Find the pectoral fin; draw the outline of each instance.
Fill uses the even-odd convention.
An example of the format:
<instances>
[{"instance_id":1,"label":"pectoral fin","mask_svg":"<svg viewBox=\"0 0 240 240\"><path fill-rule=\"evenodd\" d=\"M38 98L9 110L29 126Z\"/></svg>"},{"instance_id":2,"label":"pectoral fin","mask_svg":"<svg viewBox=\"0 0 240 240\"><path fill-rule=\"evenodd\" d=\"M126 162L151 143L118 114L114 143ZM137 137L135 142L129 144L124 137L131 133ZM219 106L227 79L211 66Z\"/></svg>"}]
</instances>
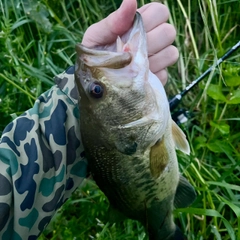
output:
<instances>
[{"instance_id":1,"label":"pectoral fin","mask_svg":"<svg viewBox=\"0 0 240 240\"><path fill-rule=\"evenodd\" d=\"M189 155L190 153L190 149L189 144L184 133L183 132L177 125L173 120L172 122L172 133L174 141L176 148Z\"/></svg>"},{"instance_id":2,"label":"pectoral fin","mask_svg":"<svg viewBox=\"0 0 240 240\"><path fill-rule=\"evenodd\" d=\"M174 203L175 208L183 208L187 207L192 204L196 197L196 193L193 187L188 181L187 179L182 176L180 176L179 183L176 192L175 196Z\"/></svg>"},{"instance_id":3,"label":"pectoral fin","mask_svg":"<svg viewBox=\"0 0 240 240\"><path fill-rule=\"evenodd\" d=\"M155 145L151 147L150 154L150 169L151 173L154 178L158 178L163 170L164 170L169 161L169 157L168 154L164 141L164 136L162 139L158 141Z\"/></svg>"}]
</instances>

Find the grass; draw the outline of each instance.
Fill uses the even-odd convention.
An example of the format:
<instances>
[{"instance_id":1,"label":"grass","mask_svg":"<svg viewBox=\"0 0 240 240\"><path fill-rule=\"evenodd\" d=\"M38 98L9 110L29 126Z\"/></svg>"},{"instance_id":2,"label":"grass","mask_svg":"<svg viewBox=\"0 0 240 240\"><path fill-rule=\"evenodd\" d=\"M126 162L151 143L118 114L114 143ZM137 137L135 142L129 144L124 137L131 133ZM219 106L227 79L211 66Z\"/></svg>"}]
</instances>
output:
<instances>
[{"instance_id":1,"label":"grass","mask_svg":"<svg viewBox=\"0 0 240 240\"><path fill-rule=\"evenodd\" d=\"M191 157L178 153L181 172L187 177L198 193L198 197L192 206L186 209L177 209L174 213L177 223L190 240L216 239L217 240L240 239L240 115L240 52L238 51L199 84L195 89L185 96L180 107L188 110L191 117L189 121L181 126L187 134L191 147ZM121 1L101 0L94 0L84 1L80 0L66 1L33 0L30 5L27 1L5 0L0 0L0 113L1 117L0 128L0 133L7 124L13 118L32 106L36 98L53 84L53 76L75 62L74 44L80 42L84 32L89 25L101 19L118 7ZM175 43L180 52L179 62L169 69L169 82L166 88L169 97L174 96L200 75L231 47L239 41L240 2L236 0L201 0L197 1L185 0L164 0L164 4L168 5L171 13L170 22L175 25L178 34ZM107 220L108 200L93 182L88 180L82 187L81 186L58 212L40 239L135 239L147 239L142 226L136 221L127 220L122 223L110 224ZM149 2L142 0L139 5Z\"/></svg>"}]
</instances>

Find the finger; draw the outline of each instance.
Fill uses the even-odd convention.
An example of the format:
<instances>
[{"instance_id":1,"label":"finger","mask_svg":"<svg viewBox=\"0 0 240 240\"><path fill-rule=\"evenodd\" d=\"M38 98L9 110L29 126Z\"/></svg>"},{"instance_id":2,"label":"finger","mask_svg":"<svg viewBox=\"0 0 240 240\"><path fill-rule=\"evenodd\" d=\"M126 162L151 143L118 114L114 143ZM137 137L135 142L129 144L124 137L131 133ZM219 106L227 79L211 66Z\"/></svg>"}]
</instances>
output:
<instances>
[{"instance_id":1,"label":"finger","mask_svg":"<svg viewBox=\"0 0 240 240\"><path fill-rule=\"evenodd\" d=\"M123 0L123 1L119 9L118 9L106 18L88 28L84 35L82 42L82 44L88 47L92 47L94 46L107 44L111 43L115 41L118 35L121 35L127 31L132 25L134 18L136 12L137 6L136 0Z\"/></svg>"},{"instance_id":2,"label":"finger","mask_svg":"<svg viewBox=\"0 0 240 240\"><path fill-rule=\"evenodd\" d=\"M151 55L160 51L173 43L175 39L176 35L176 31L174 27L170 24L166 23L163 23L151 31L147 33L148 49L148 55L151 56Z\"/></svg>"},{"instance_id":3,"label":"finger","mask_svg":"<svg viewBox=\"0 0 240 240\"><path fill-rule=\"evenodd\" d=\"M170 45L159 52L150 57L149 58L150 70L154 73L156 73L168 67L169 66L174 64L177 60L179 56L179 53L176 47L172 45Z\"/></svg>"},{"instance_id":4,"label":"finger","mask_svg":"<svg viewBox=\"0 0 240 240\"><path fill-rule=\"evenodd\" d=\"M164 69L154 74L160 79L160 80L164 86L167 82L168 78L168 73L166 69Z\"/></svg>"},{"instance_id":5,"label":"finger","mask_svg":"<svg viewBox=\"0 0 240 240\"><path fill-rule=\"evenodd\" d=\"M167 21L169 17L169 12L168 8L164 5L159 3L154 2L145 5L142 7L138 9L138 11L142 16L144 24L145 30L147 32L148 32L155 28L159 25Z\"/></svg>"}]
</instances>

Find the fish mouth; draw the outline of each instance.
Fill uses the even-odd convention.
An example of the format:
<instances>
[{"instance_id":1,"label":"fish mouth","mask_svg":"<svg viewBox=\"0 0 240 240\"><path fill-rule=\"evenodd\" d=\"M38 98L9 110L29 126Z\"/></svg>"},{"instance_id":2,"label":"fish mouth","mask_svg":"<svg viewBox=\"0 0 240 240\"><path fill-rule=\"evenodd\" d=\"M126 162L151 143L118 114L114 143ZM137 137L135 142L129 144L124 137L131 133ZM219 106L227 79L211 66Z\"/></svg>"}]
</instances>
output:
<instances>
[{"instance_id":1,"label":"fish mouth","mask_svg":"<svg viewBox=\"0 0 240 240\"><path fill-rule=\"evenodd\" d=\"M120 37L118 37L116 41L112 44L104 46L99 46L92 48L88 48L81 44L76 44L76 51L79 59L77 61L81 60L83 63L89 67L103 68L118 69L122 68L130 64L134 57L140 49L143 54L147 56L147 50L146 35L142 19L140 13L136 12L134 20L133 25L127 32Z\"/></svg>"}]
</instances>

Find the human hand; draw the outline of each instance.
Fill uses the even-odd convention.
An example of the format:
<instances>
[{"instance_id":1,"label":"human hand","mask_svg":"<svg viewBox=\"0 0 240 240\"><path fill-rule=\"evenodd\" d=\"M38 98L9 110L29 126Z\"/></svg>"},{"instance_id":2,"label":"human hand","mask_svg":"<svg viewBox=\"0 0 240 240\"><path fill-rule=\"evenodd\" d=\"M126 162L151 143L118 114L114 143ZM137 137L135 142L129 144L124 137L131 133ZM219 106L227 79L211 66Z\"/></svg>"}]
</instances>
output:
<instances>
[{"instance_id":1,"label":"human hand","mask_svg":"<svg viewBox=\"0 0 240 240\"><path fill-rule=\"evenodd\" d=\"M176 62L179 54L177 48L171 45L176 37L176 32L174 27L166 22L169 17L169 12L167 7L160 3L155 2L147 4L137 10L137 6L136 0L123 0L122 5L117 10L101 21L90 26L85 33L82 42L82 44L88 47L93 47L99 45L103 45L113 43L117 38L117 36L124 34L132 25L136 11L136 10L141 13L147 35L148 52L150 69L160 80L164 85L167 81L167 72L166 68Z\"/></svg>"}]
</instances>

